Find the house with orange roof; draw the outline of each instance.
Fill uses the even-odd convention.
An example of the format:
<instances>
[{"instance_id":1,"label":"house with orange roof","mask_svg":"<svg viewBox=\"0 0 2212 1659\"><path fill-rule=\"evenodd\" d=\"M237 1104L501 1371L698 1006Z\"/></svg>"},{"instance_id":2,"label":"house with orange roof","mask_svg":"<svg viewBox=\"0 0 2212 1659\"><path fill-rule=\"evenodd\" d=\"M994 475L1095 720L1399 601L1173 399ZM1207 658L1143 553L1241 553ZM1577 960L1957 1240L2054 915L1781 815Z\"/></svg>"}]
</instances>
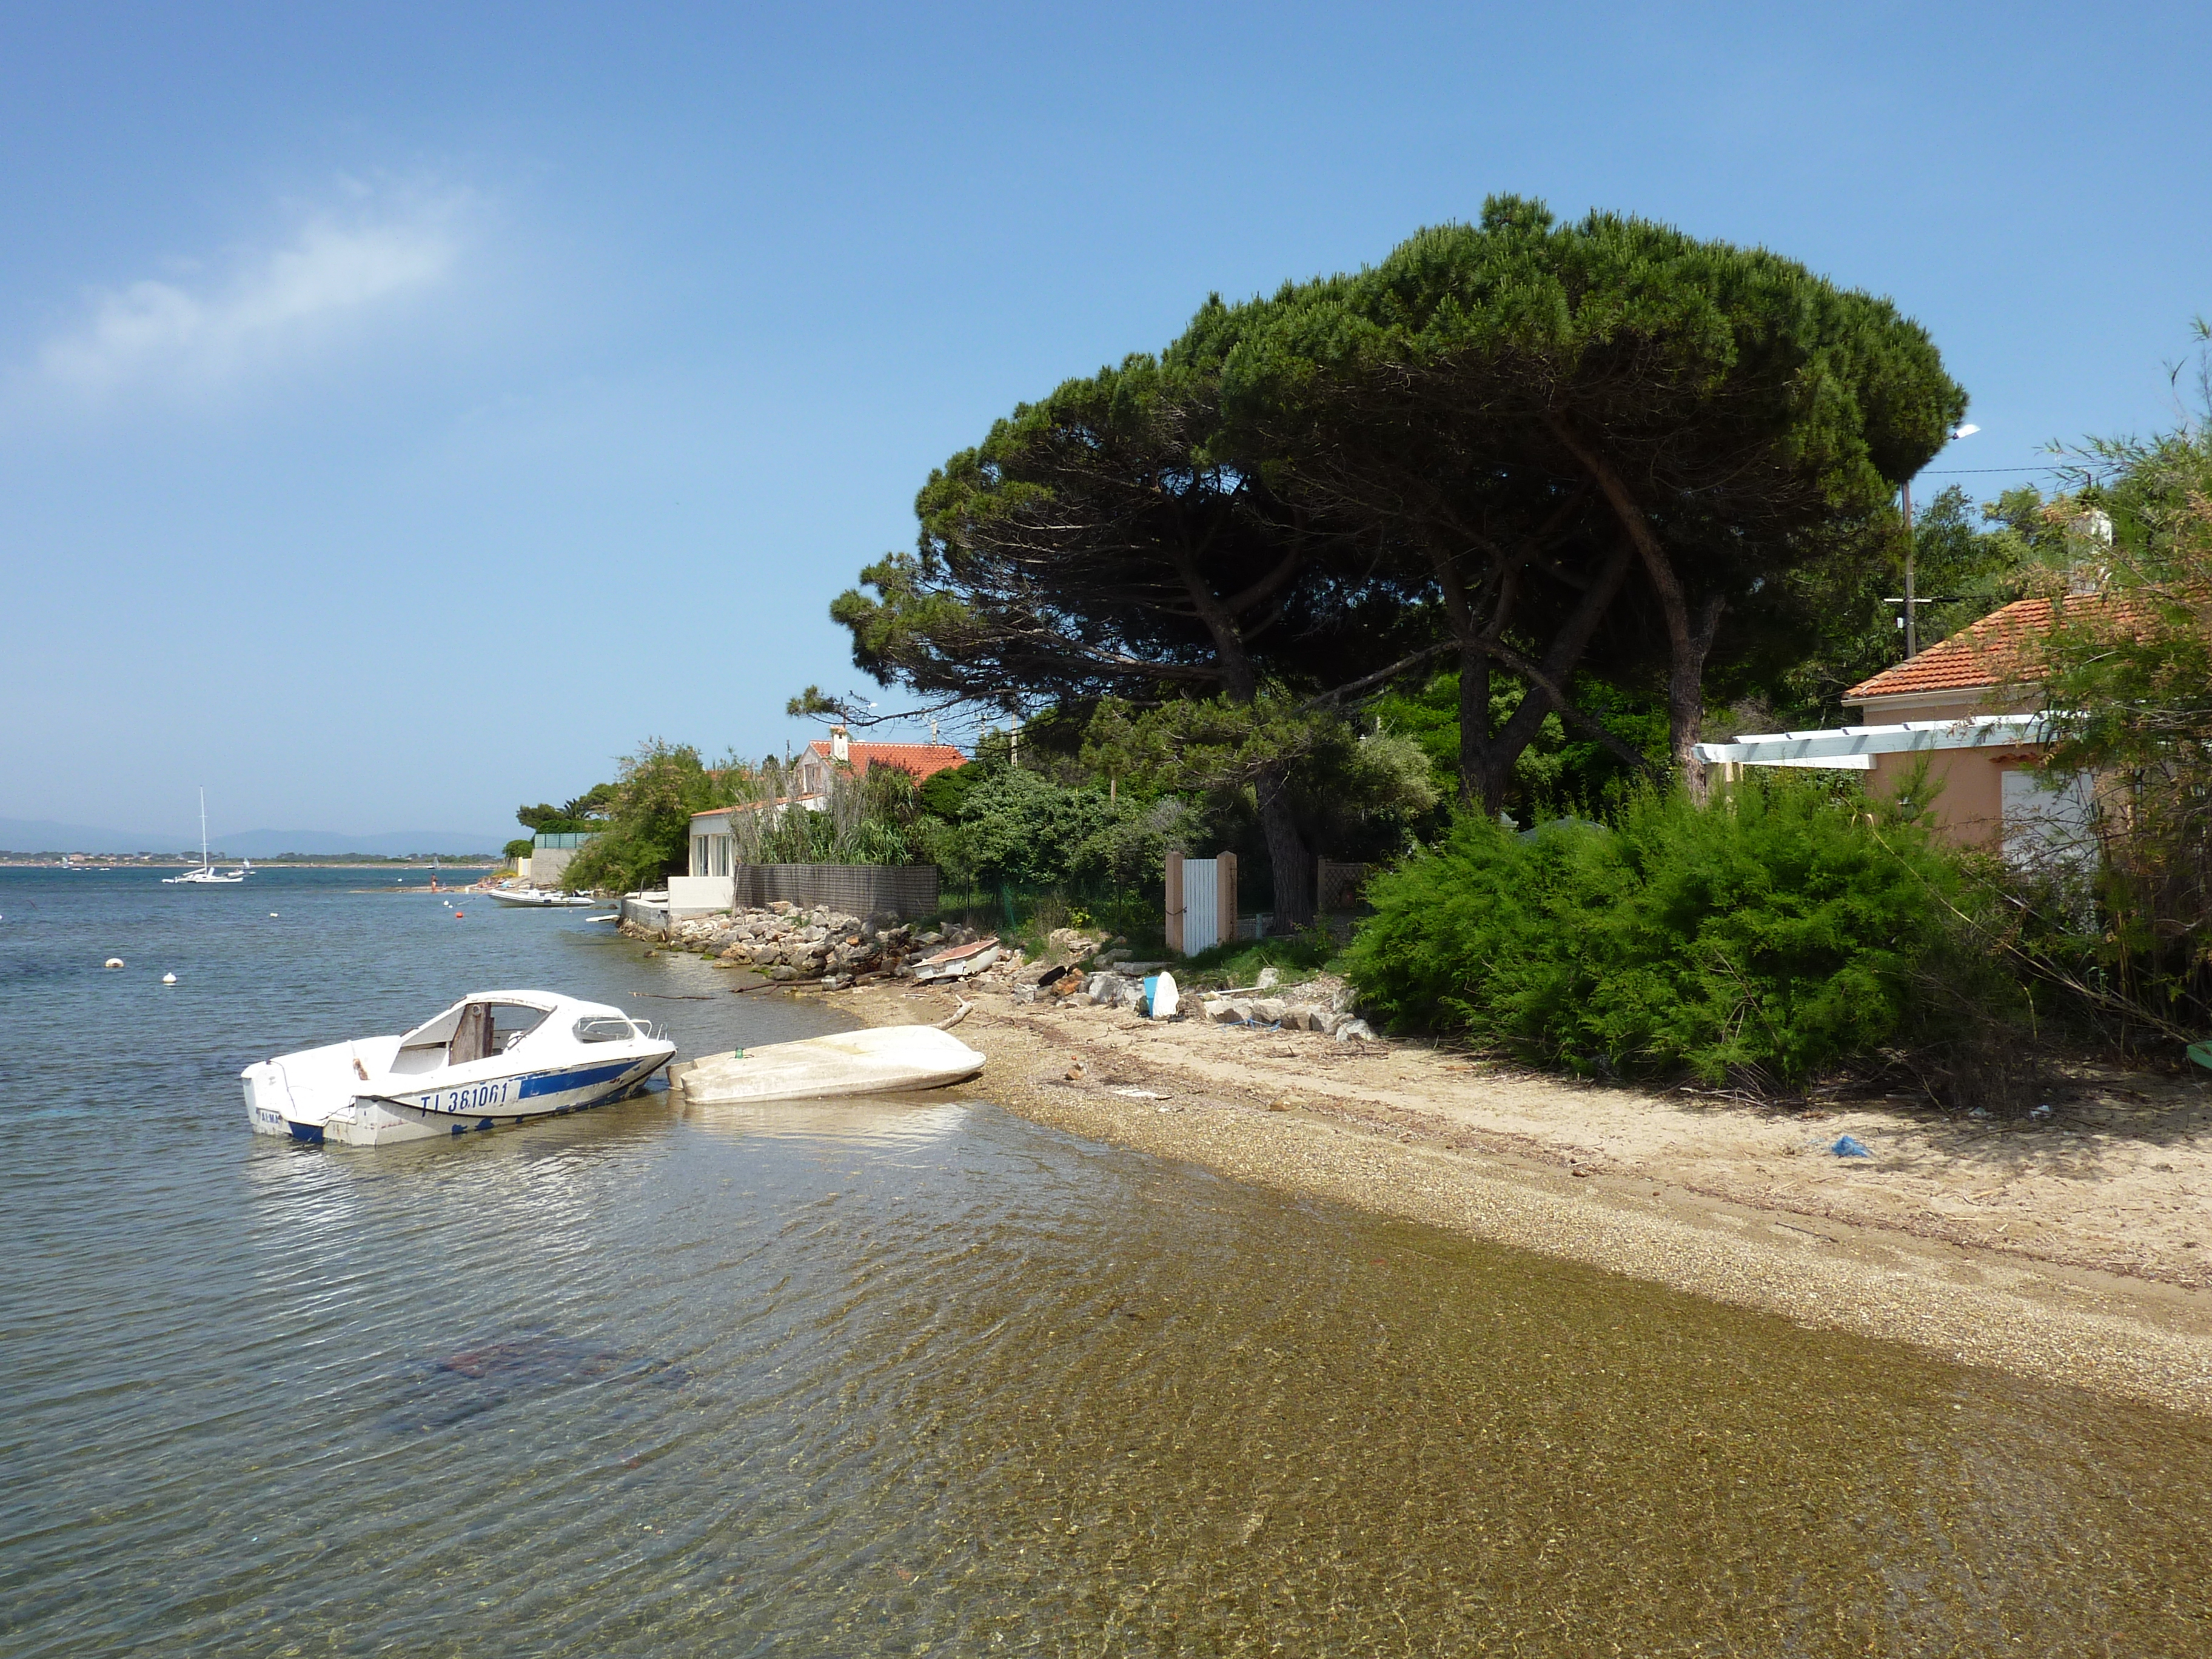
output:
<instances>
[{"instance_id":1,"label":"house with orange roof","mask_svg":"<svg viewBox=\"0 0 2212 1659\"><path fill-rule=\"evenodd\" d=\"M889 766L908 773L917 782L965 763L968 757L957 746L938 744L854 743L846 726L832 726L829 738L812 742L793 763L787 793L776 799L713 809L691 815L688 874L669 879L672 915L694 915L730 908L734 902L734 878L740 862L735 830L738 819L749 812L768 812L774 819L787 810L827 811L833 780L842 775L864 779L873 768Z\"/></svg>"},{"instance_id":2,"label":"house with orange roof","mask_svg":"<svg viewBox=\"0 0 2212 1659\"><path fill-rule=\"evenodd\" d=\"M863 778L876 766L890 766L909 773L917 784L939 773L963 764L968 757L957 748L950 744L852 742L845 726L832 726L828 739L813 741L795 762L796 786L793 793L800 797L827 796L832 775L848 768L854 776Z\"/></svg>"},{"instance_id":3,"label":"house with orange roof","mask_svg":"<svg viewBox=\"0 0 2212 1659\"><path fill-rule=\"evenodd\" d=\"M1698 757L1730 777L1741 766L1786 766L1863 770L1872 790L1892 794L1923 775L1934 795L1932 816L1938 832L1951 842L2018 854L2086 845L2092 817L2092 782L2086 775L2055 780L2043 767L2054 738L2036 695L2040 643L2054 625L2053 599L2033 598L2014 601L1917 655L1851 687L1841 701L1863 713L1865 724L1826 731L1754 734L1696 747ZM2064 601L2069 606L2124 605L2116 597L2081 592Z\"/></svg>"}]
</instances>

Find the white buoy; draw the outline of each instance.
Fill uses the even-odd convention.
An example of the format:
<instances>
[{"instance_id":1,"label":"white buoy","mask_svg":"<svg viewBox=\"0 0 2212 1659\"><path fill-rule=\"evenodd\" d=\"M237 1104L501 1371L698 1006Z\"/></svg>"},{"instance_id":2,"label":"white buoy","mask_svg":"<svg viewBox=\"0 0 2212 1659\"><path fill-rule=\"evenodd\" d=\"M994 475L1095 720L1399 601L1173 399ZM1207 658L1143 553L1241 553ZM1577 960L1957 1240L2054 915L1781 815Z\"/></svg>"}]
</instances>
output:
<instances>
[{"instance_id":1,"label":"white buoy","mask_svg":"<svg viewBox=\"0 0 2212 1659\"><path fill-rule=\"evenodd\" d=\"M109 957L104 963L105 968L112 969L123 968L126 965L121 957Z\"/></svg>"},{"instance_id":2,"label":"white buoy","mask_svg":"<svg viewBox=\"0 0 2212 1659\"><path fill-rule=\"evenodd\" d=\"M278 919L278 913L272 912L268 913L270 919Z\"/></svg>"},{"instance_id":3,"label":"white buoy","mask_svg":"<svg viewBox=\"0 0 2212 1659\"><path fill-rule=\"evenodd\" d=\"M164 975L161 982L166 985L174 985L177 981L177 976L172 972Z\"/></svg>"}]
</instances>

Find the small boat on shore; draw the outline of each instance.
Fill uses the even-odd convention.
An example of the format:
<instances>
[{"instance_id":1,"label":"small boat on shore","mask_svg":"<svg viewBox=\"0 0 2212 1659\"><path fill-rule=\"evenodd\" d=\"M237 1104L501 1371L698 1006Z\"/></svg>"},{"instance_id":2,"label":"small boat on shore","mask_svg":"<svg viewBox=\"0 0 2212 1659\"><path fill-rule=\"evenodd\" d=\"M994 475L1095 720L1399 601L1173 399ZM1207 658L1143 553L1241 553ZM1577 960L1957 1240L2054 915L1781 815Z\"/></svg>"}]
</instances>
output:
<instances>
[{"instance_id":1,"label":"small boat on shore","mask_svg":"<svg viewBox=\"0 0 2212 1659\"><path fill-rule=\"evenodd\" d=\"M363 1038L273 1058L241 1072L246 1109L253 1132L310 1143L367 1146L445 1137L586 1109L632 1093L672 1058L676 1045L617 1008L540 991L516 990L474 994L404 1036Z\"/></svg>"},{"instance_id":2,"label":"small boat on shore","mask_svg":"<svg viewBox=\"0 0 2212 1659\"><path fill-rule=\"evenodd\" d=\"M750 1104L854 1097L930 1090L964 1081L981 1072L987 1059L947 1031L931 1025L908 1025L864 1030L719 1054L671 1069L670 1085L689 1105Z\"/></svg>"},{"instance_id":3,"label":"small boat on shore","mask_svg":"<svg viewBox=\"0 0 2212 1659\"><path fill-rule=\"evenodd\" d=\"M554 890L532 888L508 889L491 887L480 890L484 896L502 905L515 908L586 908L594 902L591 896L565 893Z\"/></svg>"}]
</instances>

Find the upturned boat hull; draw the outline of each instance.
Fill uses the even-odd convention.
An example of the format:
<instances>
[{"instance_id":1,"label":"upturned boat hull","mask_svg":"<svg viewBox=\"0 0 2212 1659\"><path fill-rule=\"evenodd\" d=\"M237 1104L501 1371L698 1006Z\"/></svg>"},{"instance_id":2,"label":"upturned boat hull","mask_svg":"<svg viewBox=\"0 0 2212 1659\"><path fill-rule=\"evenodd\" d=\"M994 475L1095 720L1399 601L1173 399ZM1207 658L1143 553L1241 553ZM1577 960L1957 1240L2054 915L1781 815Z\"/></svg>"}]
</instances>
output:
<instances>
[{"instance_id":1,"label":"upturned boat hull","mask_svg":"<svg viewBox=\"0 0 2212 1659\"><path fill-rule=\"evenodd\" d=\"M870 1029L717 1054L672 1069L671 1085L688 1105L746 1104L844 1097L925 1091L962 1082L981 1073L987 1059L945 1030L920 1025Z\"/></svg>"}]
</instances>

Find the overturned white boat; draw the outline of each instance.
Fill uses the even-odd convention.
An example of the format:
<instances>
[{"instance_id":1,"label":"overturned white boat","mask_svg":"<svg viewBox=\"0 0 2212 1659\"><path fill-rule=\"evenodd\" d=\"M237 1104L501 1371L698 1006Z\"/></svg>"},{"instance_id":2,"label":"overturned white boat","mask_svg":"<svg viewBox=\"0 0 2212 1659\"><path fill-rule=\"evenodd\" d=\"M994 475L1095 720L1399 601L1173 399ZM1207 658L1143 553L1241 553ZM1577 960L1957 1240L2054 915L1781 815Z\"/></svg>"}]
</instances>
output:
<instances>
[{"instance_id":1,"label":"overturned white boat","mask_svg":"<svg viewBox=\"0 0 2212 1659\"><path fill-rule=\"evenodd\" d=\"M671 1068L670 1085L690 1105L747 1104L876 1095L933 1089L964 1081L980 1073L987 1059L945 1030L926 1024L864 1030L719 1054Z\"/></svg>"},{"instance_id":2,"label":"overturned white boat","mask_svg":"<svg viewBox=\"0 0 2212 1659\"><path fill-rule=\"evenodd\" d=\"M404 1036L364 1038L281 1056L246 1069L240 1075L253 1131L315 1144L374 1145L447 1136L588 1109L632 1093L673 1056L675 1046L644 1023L633 1020L617 1008L541 991L514 990L472 994Z\"/></svg>"}]
</instances>

